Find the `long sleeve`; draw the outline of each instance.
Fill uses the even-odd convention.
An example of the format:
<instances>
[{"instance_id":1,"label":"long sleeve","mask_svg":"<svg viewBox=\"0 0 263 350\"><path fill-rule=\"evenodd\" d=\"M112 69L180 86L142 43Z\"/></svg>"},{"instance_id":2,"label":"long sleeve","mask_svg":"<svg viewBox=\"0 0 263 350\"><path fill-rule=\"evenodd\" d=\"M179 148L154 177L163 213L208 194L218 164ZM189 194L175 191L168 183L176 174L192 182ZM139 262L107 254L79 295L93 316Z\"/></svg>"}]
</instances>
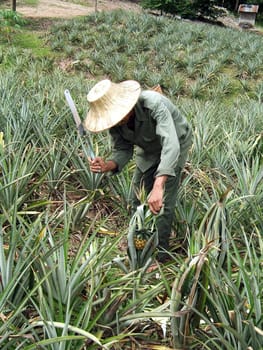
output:
<instances>
[{"instance_id":1,"label":"long sleeve","mask_svg":"<svg viewBox=\"0 0 263 350\"><path fill-rule=\"evenodd\" d=\"M151 112L152 117L156 122L156 134L160 137L161 149L160 161L159 165L157 169L156 176L165 175L176 176L174 171L179 159L180 153L180 145L176 129L173 120L171 113L163 103L158 103L155 107Z\"/></svg>"},{"instance_id":2,"label":"long sleeve","mask_svg":"<svg viewBox=\"0 0 263 350\"><path fill-rule=\"evenodd\" d=\"M174 104L164 96L152 91L143 91L136 106L137 129L135 130L136 136L136 144L140 147L136 160L137 164L142 171L145 171L154 164L158 164L156 176L164 175L175 176L175 168L184 164L186 153L191 143L191 136L192 134L190 125Z\"/></svg>"},{"instance_id":3,"label":"long sleeve","mask_svg":"<svg viewBox=\"0 0 263 350\"><path fill-rule=\"evenodd\" d=\"M123 138L119 132L118 133L118 128L113 128L108 132L110 132L112 148L112 153L111 160L113 160L118 166L118 170L117 168L116 172L121 172L121 171L130 160L132 158L133 154L133 144L123 139Z\"/></svg>"}]
</instances>

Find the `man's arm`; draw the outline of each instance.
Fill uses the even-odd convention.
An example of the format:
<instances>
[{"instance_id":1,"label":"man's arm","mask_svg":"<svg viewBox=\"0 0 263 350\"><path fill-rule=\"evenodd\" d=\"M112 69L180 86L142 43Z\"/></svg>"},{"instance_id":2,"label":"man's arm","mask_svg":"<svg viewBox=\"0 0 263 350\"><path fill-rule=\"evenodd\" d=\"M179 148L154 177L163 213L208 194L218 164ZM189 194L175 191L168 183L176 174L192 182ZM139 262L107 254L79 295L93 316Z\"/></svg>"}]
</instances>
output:
<instances>
[{"instance_id":1,"label":"man's arm","mask_svg":"<svg viewBox=\"0 0 263 350\"><path fill-rule=\"evenodd\" d=\"M109 130L109 135L110 133L111 139L112 149L111 160L117 164L117 167L113 170L116 170L112 172L121 172L128 162L132 159L134 146L131 142L124 140L120 132L118 127Z\"/></svg>"},{"instance_id":2,"label":"man's arm","mask_svg":"<svg viewBox=\"0 0 263 350\"><path fill-rule=\"evenodd\" d=\"M168 176L167 175L164 175L156 177L154 183L153 188L148 198L148 201L149 207L152 213L155 214L155 215L159 213L159 212L163 206L163 199L164 195L165 183L167 180Z\"/></svg>"}]
</instances>

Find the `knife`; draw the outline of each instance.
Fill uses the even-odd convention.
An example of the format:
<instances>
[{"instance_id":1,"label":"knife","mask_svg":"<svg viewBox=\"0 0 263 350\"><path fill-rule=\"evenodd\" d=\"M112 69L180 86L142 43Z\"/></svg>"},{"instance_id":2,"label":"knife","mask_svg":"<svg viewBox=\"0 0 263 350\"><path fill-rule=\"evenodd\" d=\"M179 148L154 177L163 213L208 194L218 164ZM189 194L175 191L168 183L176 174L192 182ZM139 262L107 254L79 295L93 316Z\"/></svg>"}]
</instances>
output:
<instances>
[{"instance_id":1,"label":"knife","mask_svg":"<svg viewBox=\"0 0 263 350\"><path fill-rule=\"evenodd\" d=\"M89 137L86 131L83 126L82 122L80 118L74 102L69 91L70 90L65 90L64 93L66 100L69 106L73 116L75 122L77 127L78 133L81 137L86 136L85 139L87 142L88 146L88 150L87 154L89 158L93 159L96 157L95 156L91 142ZM85 146L84 149L85 151Z\"/></svg>"}]
</instances>

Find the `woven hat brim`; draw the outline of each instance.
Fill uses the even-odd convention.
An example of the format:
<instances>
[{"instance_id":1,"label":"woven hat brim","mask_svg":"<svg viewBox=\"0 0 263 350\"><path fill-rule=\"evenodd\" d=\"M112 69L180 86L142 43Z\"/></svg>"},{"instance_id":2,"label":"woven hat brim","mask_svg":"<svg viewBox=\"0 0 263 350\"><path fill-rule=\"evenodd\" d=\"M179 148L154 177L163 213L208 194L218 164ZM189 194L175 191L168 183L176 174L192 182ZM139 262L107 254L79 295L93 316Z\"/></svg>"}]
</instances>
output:
<instances>
[{"instance_id":1,"label":"woven hat brim","mask_svg":"<svg viewBox=\"0 0 263 350\"><path fill-rule=\"evenodd\" d=\"M107 130L119 123L132 109L135 105L138 100L141 90L140 84L138 82L130 80L131 81L125 81L118 84L113 84L114 93L111 94L110 99L104 98L101 103L97 102L91 104L90 109L84 122L84 125L86 129L92 132L99 132Z\"/></svg>"}]
</instances>

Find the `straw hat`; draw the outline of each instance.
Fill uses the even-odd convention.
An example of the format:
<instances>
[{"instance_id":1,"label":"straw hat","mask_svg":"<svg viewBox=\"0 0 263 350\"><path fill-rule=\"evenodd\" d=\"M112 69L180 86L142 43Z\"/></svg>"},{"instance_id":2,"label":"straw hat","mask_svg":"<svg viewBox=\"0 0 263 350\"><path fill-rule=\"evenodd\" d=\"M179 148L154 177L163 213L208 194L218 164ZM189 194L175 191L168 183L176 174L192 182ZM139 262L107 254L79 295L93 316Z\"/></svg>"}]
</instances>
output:
<instances>
[{"instance_id":1,"label":"straw hat","mask_svg":"<svg viewBox=\"0 0 263 350\"><path fill-rule=\"evenodd\" d=\"M119 123L133 108L137 101L141 91L140 85L137 81L129 80L116 84L107 79L105 79L96 84L90 91L87 96L90 108L84 123L86 129L92 132L98 132L106 130Z\"/></svg>"}]
</instances>

